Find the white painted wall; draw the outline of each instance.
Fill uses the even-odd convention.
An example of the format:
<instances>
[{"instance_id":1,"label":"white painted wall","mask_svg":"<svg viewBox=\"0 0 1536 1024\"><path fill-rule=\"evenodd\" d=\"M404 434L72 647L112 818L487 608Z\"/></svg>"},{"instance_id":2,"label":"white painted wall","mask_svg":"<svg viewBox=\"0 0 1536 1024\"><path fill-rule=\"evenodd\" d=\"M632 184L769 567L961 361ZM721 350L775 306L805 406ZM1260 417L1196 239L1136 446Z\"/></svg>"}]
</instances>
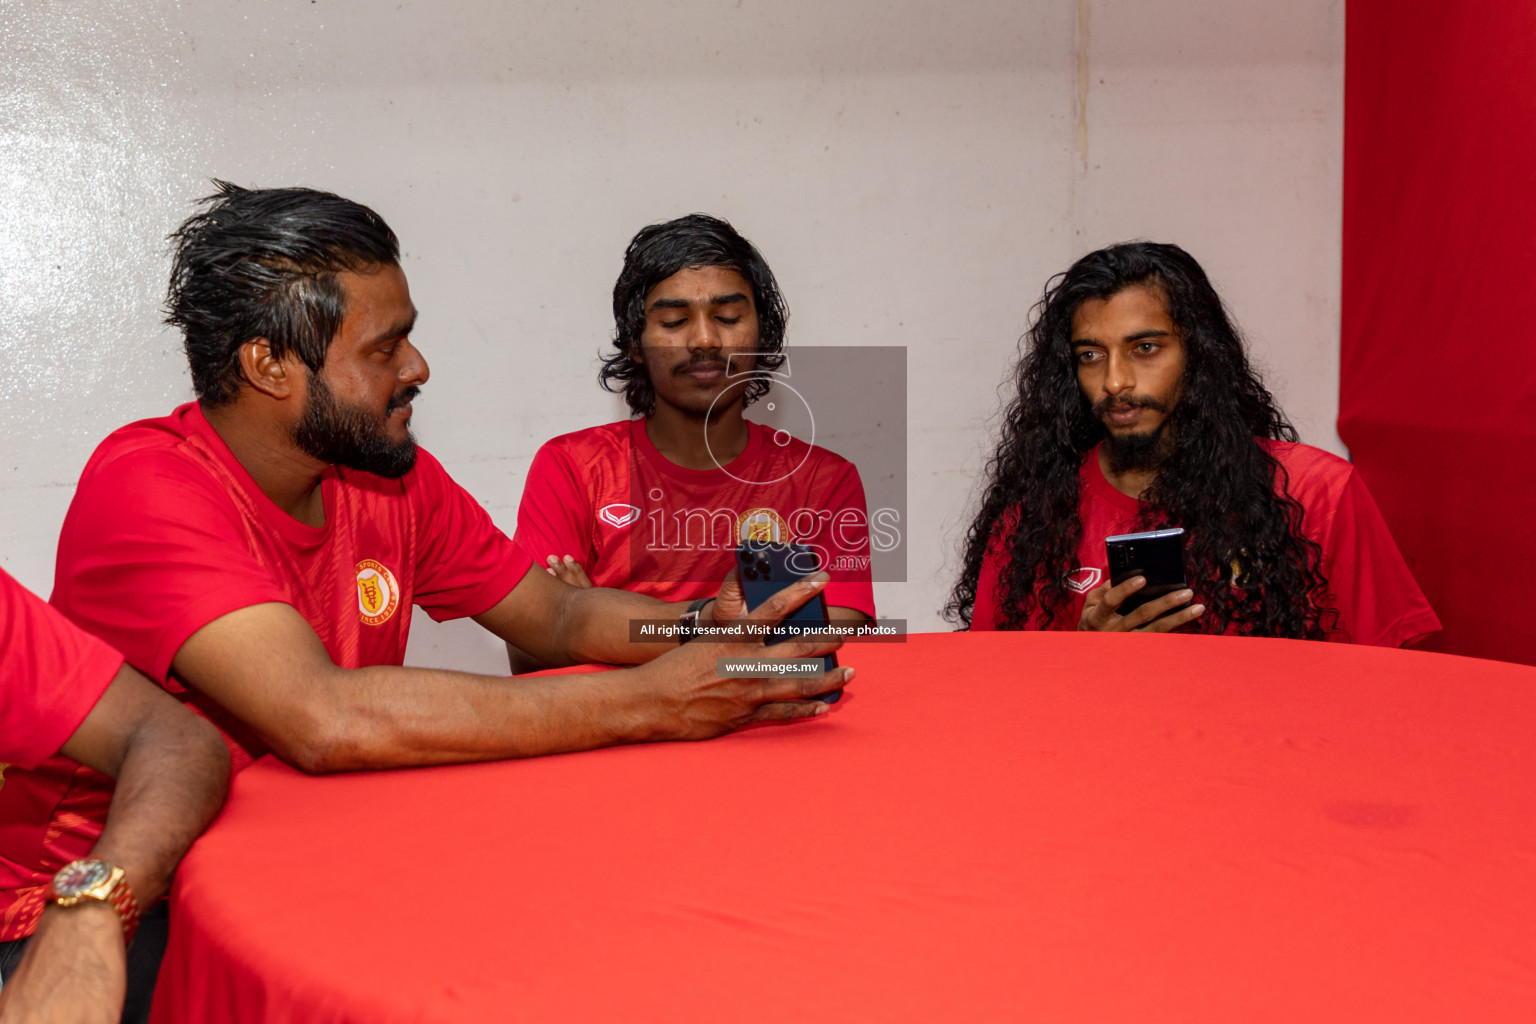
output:
<instances>
[{"instance_id":1,"label":"white painted wall","mask_svg":"<svg viewBox=\"0 0 1536 1024\"><path fill-rule=\"evenodd\" d=\"M309 184L374 205L400 234L433 376L414 419L421 438L510 532L528 459L547 436L618 417L622 406L595 386L595 354L610 334L609 294L627 238L642 224L700 209L730 218L770 259L791 305L791 343L909 345L910 582L880 588L881 611L936 629L1003 378L1044 280L1090 248L1136 236L1178 241L1200 257L1248 330L1277 390L1308 439L1335 450L1344 10L1338 0L1098 0L971 3L658 0L649 4L452 2L0 0L0 557L0 565L43 594L51 587L53 546L79 470L99 439L124 421L161 414L191 395L177 335L157 325L167 266L162 242L216 175L249 185ZM420 615L411 660L495 671L500 647L471 624L435 626Z\"/></svg>"}]
</instances>

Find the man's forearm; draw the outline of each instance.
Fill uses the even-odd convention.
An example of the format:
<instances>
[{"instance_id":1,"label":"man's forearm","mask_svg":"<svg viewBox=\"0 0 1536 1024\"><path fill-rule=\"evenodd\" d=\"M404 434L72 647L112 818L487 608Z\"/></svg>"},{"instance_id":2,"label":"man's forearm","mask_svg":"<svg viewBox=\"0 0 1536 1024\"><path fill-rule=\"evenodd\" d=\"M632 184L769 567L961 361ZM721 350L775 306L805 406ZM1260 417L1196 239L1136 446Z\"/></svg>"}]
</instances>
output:
<instances>
[{"instance_id":1,"label":"man's forearm","mask_svg":"<svg viewBox=\"0 0 1536 1024\"><path fill-rule=\"evenodd\" d=\"M186 850L217 813L226 792L229 772L229 752L216 730L206 721L173 707L174 715L161 714L141 722L134 731L117 774L117 782L105 827L92 855L124 868L141 910L165 893L173 870Z\"/></svg>"},{"instance_id":2,"label":"man's forearm","mask_svg":"<svg viewBox=\"0 0 1536 1024\"><path fill-rule=\"evenodd\" d=\"M667 602L631 592L601 588L574 591L563 610L560 640L562 664L598 663L624 665L644 664L677 645L675 638L668 642L634 642L631 625L633 621L675 622L692 602Z\"/></svg>"},{"instance_id":3,"label":"man's forearm","mask_svg":"<svg viewBox=\"0 0 1536 1024\"><path fill-rule=\"evenodd\" d=\"M232 613L204 627L185 643L173 663L179 676L254 729L279 757L305 771L322 772L512 758L581 750L618 743L707 738L754 721L811 715L826 707L801 688L821 684L780 677L741 679L718 674L717 659L735 652L736 644L657 645L665 662L616 671L517 679L412 667L337 668L315 634L290 606L270 602ZM560 618L572 610L539 604L537 617L520 615L515 593L477 619L548 658ZM586 658L619 655L627 643L629 617L653 617L664 604L633 595L615 595L615 600L584 603L618 622L625 645L587 647ZM806 581L775 594L752 622L775 622L820 589L820 581ZM762 657L816 657L835 649L835 641L806 639L777 646ZM581 596L574 589L548 581L571 598Z\"/></svg>"},{"instance_id":4,"label":"man's forearm","mask_svg":"<svg viewBox=\"0 0 1536 1024\"><path fill-rule=\"evenodd\" d=\"M687 606L687 602L670 603L630 592L603 588L581 588L563 584L535 566L505 598L474 620L526 655L528 664L550 667L589 663L640 664L656 658L675 645L630 643L632 620L675 620Z\"/></svg>"},{"instance_id":5,"label":"man's forearm","mask_svg":"<svg viewBox=\"0 0 1536 1024\"><path fill-rule=\"evenodd\" d=\"M267 738L278 755L312 773L515 758L573 751L654 738L646 727L652 716L629 672L605 672L512 680L439 669L383 666L335 671L325 682L325 709L305 731Z\"/></svg>"},{"instance_id":6,"label":"man's forearm","mask_svg":"<svg viewBox=\"0 0 1536 1024\"><path fill-rule=\"evenodd\" d=\"M742 645L702 642L665 650L666 662L611 671L514 679L408 667L334 668L302 683L308 699L302 717L321 726L294 746L294 713L280 716L282 737L268 738L280 755L304 770L316 772L474 761L561 753L629 742L705 739L755 721L810 716L826 712L826 704L809 699L852 678L851 668L834 669L835 680L784 677L738 678L718 673L717 660L739 650ZM833 640L808 638L765 649L760 644L746 648L759 658L819 658L840 646ZM820 585L800 584L772 597L752 623L775 622Z\"/></svg>"}]
</instances>

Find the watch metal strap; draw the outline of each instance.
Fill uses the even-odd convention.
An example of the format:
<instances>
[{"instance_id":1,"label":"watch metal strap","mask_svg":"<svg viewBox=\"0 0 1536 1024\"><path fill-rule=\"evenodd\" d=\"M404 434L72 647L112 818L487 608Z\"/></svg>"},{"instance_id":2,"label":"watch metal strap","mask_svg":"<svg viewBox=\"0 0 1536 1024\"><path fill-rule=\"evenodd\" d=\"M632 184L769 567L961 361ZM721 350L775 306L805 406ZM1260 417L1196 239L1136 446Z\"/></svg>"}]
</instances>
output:
<instances>
[{"instance_id":1,"label":"watch metal strap","mask_svg":"<svg viewBox=\"0 0 1536 1024\"><path fill-rule=\"evenodd\" d=\"M691 603L678 621L679 633L679 646L696 638L699 634L698 619L703 609L715 597L705 597Z\"/></svg>"},{"instance_id":2,"label":"watch metal strap","mask_svg":"<svg viewBox=\"0 0 1536 1024\"><path fill-rule=\"evenodd\" d=\"M118 914L123 928L125 947L130 946L136 933L141 913L140 908L125 875L124 875L112 889L108 902Z\"/></svg>"}]
</instances>

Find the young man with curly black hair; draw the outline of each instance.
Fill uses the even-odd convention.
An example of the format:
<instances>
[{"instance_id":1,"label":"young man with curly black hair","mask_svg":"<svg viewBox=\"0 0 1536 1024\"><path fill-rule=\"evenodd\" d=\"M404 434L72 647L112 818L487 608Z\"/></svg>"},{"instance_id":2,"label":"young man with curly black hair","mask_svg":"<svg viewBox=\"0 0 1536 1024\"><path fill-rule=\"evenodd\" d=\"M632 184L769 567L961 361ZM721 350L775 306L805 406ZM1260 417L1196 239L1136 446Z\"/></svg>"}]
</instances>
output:
<instances>
[{"instance_id":1,"label":"young man with curly black hair","mask_svg":"<svg viewBox=\"0 0 1536 1024\"><path fill-rule=\"evenodd\" d=\"M855 465L824 449L745 418L745 409L768 394L785 360L784 339L788 312L772 272L757 249L724 220L696 213L644 228L631 240L613 295L615 346L599 373L604 388L623 393L633 418L560 436L542 445L530 468L518 516L517 540L553 575L572 585L616 587L669 601L695 601L714 593L742 539L794 542L814 547L831 577L825 594L833 620L861 621L874 615L865 498Z\"/></svg>"},{"instance_id":2,"label":"young man with curly black hair","mask_svg":"<svg viewBox=\"0 0 1536 1024\"><path fill-rule=\"evenodd\" d=\"M945 612L971 629L1185 630L1403 646L1441 627L1413 579L1364 484L1348 462L1303 444L1249 363L1242 340L1199 263L1176 245L1134 242L1090 253L1049 284L1028 337L999 447L989 465L983 504L969 531L963 570ZM1185 573L1190 585L1121 615L1117 609L1146 582L1141 576L1110 586L1105 536L1175 525L1186 530Z\"/></svg>"}]
</instances>

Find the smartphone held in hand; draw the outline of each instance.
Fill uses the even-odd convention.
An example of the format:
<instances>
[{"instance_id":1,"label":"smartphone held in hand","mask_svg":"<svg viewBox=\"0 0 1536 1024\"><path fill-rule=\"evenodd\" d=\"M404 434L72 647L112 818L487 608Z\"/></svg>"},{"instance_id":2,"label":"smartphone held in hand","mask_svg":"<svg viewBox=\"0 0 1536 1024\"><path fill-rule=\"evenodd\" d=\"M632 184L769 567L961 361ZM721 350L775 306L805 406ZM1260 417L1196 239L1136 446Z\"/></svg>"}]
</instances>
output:
<instances>
[{"instance_id":1,"label":"smartphone held in hand","mask_svg":"<svg viewBox=\"0 0 1536 1024\"><path fill-rule=\"evenodd\" d=\"M779 590L820 570L820 560L813 549L804 545L750 540L741 541L737 551L737 562L742 590L748 610L754 610ZM826 602L823 593L819 592L783 619L779 627L769 632L764 646L770 646L829 625ZM818 695L820 700L833 704L842 696L842 689ZM824 671L829 672L838 665L835 653L823 657Z\"/></svg>"},{"instance_id":2,"label":"smartphone held in hand","mask_svg":"<svg viewBox=\"0 0 1536 1024\"><path fill-rule=\"evenodd\" d=\"M1105 538L1111 586L1117 586L1138 574L1146 579L1146 585L1123 602L1116 611L1123 617L1147 602L1186 587L1184 567L1185 532L1181 527L1161 530L1109 536Z\"/></svg>"}]
</instances>

